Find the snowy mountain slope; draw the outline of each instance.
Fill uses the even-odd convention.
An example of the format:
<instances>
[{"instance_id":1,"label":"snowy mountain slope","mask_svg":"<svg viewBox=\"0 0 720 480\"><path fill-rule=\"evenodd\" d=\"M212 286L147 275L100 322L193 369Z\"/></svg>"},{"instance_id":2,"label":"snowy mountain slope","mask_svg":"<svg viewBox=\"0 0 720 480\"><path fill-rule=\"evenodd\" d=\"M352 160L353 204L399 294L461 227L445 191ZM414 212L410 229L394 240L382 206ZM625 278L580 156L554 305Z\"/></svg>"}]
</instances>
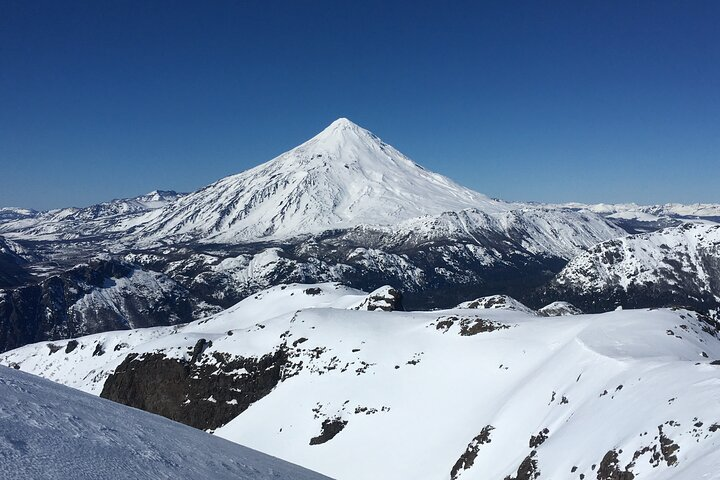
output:
<instances>
[{"instance_id":1,"label":"snowy mountain slope","mask_svg":"<svg viewBox=\"0 0 720 480\"><path fill-rule=\"evenodd\" d=\"M681 310L627 310L598 315L545 317L504 309L451 310L426 312L356 311L362 294L332 284L280 286L247 299L228 311L183 327L105 333L78 339L78 345L67 354L61 342L54 354L45 343L27 346L0 356L0 362L133 405L139 405L335 477L345 479L398 478L488 480L511 478L675 479L720 478L720 419L718 415L720 340L716 331L695 314ZM92 356L99 343L104 346L104 354Z\"/></svg>"},{"instance_id":2,"label":"snowy mountain slope","mask_svg":"<svg viewBox=\"0 0 720 480\"><path fill-rule=\"evenodd\" d=\"M607 310L615 306L636 307L666 305L684 305L706 311L720 307L720 226L713 224L699 224L687 223L677 227L673 227L650 233L627 236L598 244L569 262L546 289L546 295L555 298L565 298L587 311Z\"/></svg>"},{"instance_id":3,"label":"snowy mountain slope","mask_svg":"<svg viewBox=\"0 0 720 480\"><path fill-rule=\"evenodd\" d=\"M332 283L323 283L308 285L280 285L258 293L245 299L234 306L212 317L212 321L205 319L193 322L187 326L169 326L100 333L79 338L75 347L72 340L45 342L28 345L0 355L0 363L8 365L23 364L23 369L60 383L97 395L102 391L104 381L129 353L147 353L170 345L175 346L175 340L183 337L181 341L193 346L207 332L219 331L226 332L249 327L270 318L286 316L303 309L319 307L324 308L350 309L358 306L369 296L364 292Z\"/></svg>"},{"instance_id":4,"label":"snowy mountain slope","mask_svg":"<svg viewBox=\"0 0 720 480\"><path fill-rule=\"evenodd\" d=\"M32 275L28 272L26 268L28 261L23 255L24 249L15 243L7 240L0 235L0 289L16 285L22 285L32 280Z\"/></svg>"},{"instance_id":5,"label":"snowy mountain slope","mask_svg":"<svg viewBox=\"0 0 720 480\"><path fill-rule=\"evenodd\" d=\"M515 206L501 211L488 212L477 209L469 209L410 219L393 226L362 226L348 232L349 236L356 235L360 237L369 234L376 237L383 236L384 244L395 246L414 246L451 239L470 243L487 250L490 257L499 257L498 251L503 250L503 244L510 244L513 251L525 254L570 259L588 247L605 240L625 235L625 231L595 214L560 209L528 208Z\"/></svg>"},{"instance_id":6,"label":"snowy mountain slope","mask_svg":"<svg viewBox=\"0 0 720 480\"><path fill-rule=\"evenodd\" d=\"M158 190L133 198L113 200L83 208L65 208L39 212L17 209L0 209L0 232L11 238L39 240L67 240L114 234L124 234L128 227L148 212L164 207L182 197L178 192Z\"/></svg>"},{"instance_id":7,"label":"snowy mountain slope","mask_svg":"<svg viewBox=\"0 0 720 480\"><path fill-rule=\"evenodd\" d=\"M0 477L6 479L126 479L151 478L155 479L318 480L328 478L283 461L154 415L91 396L28 374L0 366Z\"/></svg>"},{"instance_id":8,"label":"snowy mountain slope","mask_svg":"<svg viewBox=\"0 0 720 480\"><path fill-rule=\"evenodd\" d=\"M335 281L368 290L389 283L399 287L411 308L450 307L465 298L500 292L521 296L547 281L565 265L566 261L596 243L622 235L623 231L596 215L559 210L538 209L514 210L491 214L472 209L412 219L393 226L360 226L346 230L326 232L299 240L270 242L239 247L196 246L193 254L177 254L172 247L125 255L125 260L166 273L202 297L204 301L226 307L259 290L281 283Z\"/></svg>"},{"instance_id":9,"label":"snowy mountain slope","mask_svg":"<svg viewBox=\"0 0 720 480\"><path fill-rule=\"evenodd\" d=\"M40 213L32 209L9 207L0 207L0 224L5 223L10 221L14 221L23 219L32 218Z\"/></svg>"},{"instance_id":10,"label":"snowy mountain slope","mask_svg":"<svg viewBox=\"0 0 720 480\"><path fill-rule=\"evenodd\" d=\"M505 210L508 206L457 184L446 177L427 171L368 131L341 117L312 139L268 162L242 173L224 178L170 205L143 226L140 232L141 238L158 241L169 238L211 240L215 242L235 242L263 238L282 238L365 224L391 224L418 216L471 208L481 208L487 211Z\"/></svg>"},{"instance_id":11,"label":"snowy mountain slope","mask_svg":"<svg viewBox=\"0 0 720 480\"><path fill-rule=\"evenodd\" d=\"M12 289L0 290L0 351L41 340L52 340L77 336L102 331L158 325L168 325L190 321L197 305L183 287L161 273L146 271L129 264L106 258L96 258L34 284Z\"/></svg>"}]
</instances>

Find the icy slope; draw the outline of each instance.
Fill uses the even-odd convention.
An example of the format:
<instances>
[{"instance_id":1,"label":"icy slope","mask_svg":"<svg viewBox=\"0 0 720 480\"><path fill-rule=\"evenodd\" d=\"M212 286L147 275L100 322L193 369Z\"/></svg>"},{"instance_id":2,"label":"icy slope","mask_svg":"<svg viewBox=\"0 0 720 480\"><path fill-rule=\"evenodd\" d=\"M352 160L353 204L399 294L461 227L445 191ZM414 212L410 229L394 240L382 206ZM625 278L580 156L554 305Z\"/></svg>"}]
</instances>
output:
<instances>
[{"instance_id":1,"label":"icy slope","mask_svg":"<svg viewBox=\"0 0 720 480\"><path fill-rule=\"evenodd\" d=\"M694 314L683 310L621 311L598 315L546 317L504 309L460 309L426 312L355 311L364 295L332 284L279 286L257 295L216 316L181 327L108 333L82 338L69 354L63 342L54 353L46 344L30 345L0 356L1 362L134 405L145 403L161 413L343 480L389 478L488 480L517 479L675 479L720 478L720 364L720 341L715 330ZM104 354L92 355L100 344Z\"/></svg>"},{"instance_id":2,"label":"icy slope","mask_svg":"<svg viewBox=\"0 0 720 480\"><path fill-rule=\"evenodd\" d=\"M309 480L328 478L283 461L154 415L91 396L28 374L0 366L0 479L131 479L146 478L159 479Z\"/></svg>"},{"instance_id":3,"label":"icy slope","mask_svg":"<svg viewBox=\"0 0 720 480\"><path fill-rule=\"evenodd\" d=\"M414 217L473 207L489 211L506 209L507 205L461 186L446 177L427 171L368 131L341 117L312 139L268 162L239 174L224 178L211 185L189 195L160 212L149 214L150 221L142 227L141 238L159 240L172 236L183 239L199 238L230 242L268 237L277 238L365 224L391 224Z\"/></svg>"}]
</instances>

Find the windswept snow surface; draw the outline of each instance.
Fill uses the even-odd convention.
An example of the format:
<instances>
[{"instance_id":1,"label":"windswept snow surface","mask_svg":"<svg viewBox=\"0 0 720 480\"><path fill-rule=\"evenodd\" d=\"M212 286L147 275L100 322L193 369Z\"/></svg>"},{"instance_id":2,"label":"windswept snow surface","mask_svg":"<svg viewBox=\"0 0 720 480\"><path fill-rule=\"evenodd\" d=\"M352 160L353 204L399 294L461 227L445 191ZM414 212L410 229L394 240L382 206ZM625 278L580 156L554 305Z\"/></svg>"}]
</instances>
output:
<instances>
[{"instance_id":1,"label":"windswept snow surface","mask_svg":"<svg viewBox=\"0 0 720 480\"><path fill-rule=\"evenodd\" d=\"M250 449L155 415L92 396L26 373L0 366L0 479L50 480L85 479L101 480L136 479L279 480L320 480L326 477Z\"/></svg>"},{"instance_id":2,"label":"windswept snow surface","mask_svg":"<svg viewBox=\"0 0 720 480\"><path fill-rule=\"evenodd\" d=\"M617 479L688 480L720 478L720 364L720 342L717 332L695 314L684 310L623 310L604 314L545 317L521 311L488 308L417 312L353 311L364 299L363 293L332 284L278 286L251 297L225 312L183 327L114 332L80 338L71 353L66 353L68 342L57 342L53 349L43 342L0 355L0 362L99 394L104 380L129 353L153 352L186 363L199 339L211 341L196 362L211 367L221 355L257 357L285 348L282 378L274 389L215 432L219 436L343 480L378 479L438 479L489 480L515 478L518 470L531 469L532 475L517 478ZM216 396L204 400L208 408L218 405ZM93 356L98 344L104 345L104 355ZM631 472L633 476L611 476L620 472Z\"/></svg>"}]
</instances>

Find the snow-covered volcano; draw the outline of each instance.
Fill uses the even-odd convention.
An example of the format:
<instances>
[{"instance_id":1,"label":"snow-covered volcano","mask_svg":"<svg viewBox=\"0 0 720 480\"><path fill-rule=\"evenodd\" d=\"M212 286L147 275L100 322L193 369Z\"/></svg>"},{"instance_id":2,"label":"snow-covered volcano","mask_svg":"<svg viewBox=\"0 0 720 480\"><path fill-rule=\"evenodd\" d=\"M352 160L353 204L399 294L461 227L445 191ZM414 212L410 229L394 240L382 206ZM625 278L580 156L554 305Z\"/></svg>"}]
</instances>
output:
<instances>
[{"instance_id":1,"label":"snow-covered volcano","mask_svg":"<svg viewBox=\"0 0 720 480\"><path fill-rule=\"evenodd\" d=\"M141 237L158 239L170 236L178 238L211 238L215 241L234 242L247 239L288 237L306 233L317 233L328 229L352 227L361 224L391 224L419 216L472 208L493 211L508 208L503 204L462 186L443 176L426 170L370 132L341 117L312 139L266 163L236 175L224 178L183 198L162 210L149 214L149 221L141 230Z\"/></svg>"}]
</instances>

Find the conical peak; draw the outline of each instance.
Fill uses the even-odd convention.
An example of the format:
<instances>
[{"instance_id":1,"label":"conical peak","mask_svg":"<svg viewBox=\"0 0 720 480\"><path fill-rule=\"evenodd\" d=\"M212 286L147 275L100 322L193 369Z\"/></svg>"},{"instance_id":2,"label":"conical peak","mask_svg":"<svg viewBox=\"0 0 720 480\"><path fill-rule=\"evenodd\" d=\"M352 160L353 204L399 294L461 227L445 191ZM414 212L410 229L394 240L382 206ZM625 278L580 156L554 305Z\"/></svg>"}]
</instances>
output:
<instances>
[{"instance_id":1,"label":"conical peak","mask_svg":"<svg viewBox=\"0 0 720 480\"><path fill-rule=\"evenodd\" d=\"M354 128L356 129L360 127L345 117L342 117L337 119L330 124L328 128L336 128L349 129Z\"/></svg>"},{"instance_id":2,"label":"conical peak","mask_svg":"<svg viewBox=\"0 0 720 480\"><path fill-rule=\"evenodd\" d=\"M367 134L369 132L346 118L342 117L334 121L317 136L323 138L346 135L350 133L357 135Z\"/></svg>"}]
</instances>

